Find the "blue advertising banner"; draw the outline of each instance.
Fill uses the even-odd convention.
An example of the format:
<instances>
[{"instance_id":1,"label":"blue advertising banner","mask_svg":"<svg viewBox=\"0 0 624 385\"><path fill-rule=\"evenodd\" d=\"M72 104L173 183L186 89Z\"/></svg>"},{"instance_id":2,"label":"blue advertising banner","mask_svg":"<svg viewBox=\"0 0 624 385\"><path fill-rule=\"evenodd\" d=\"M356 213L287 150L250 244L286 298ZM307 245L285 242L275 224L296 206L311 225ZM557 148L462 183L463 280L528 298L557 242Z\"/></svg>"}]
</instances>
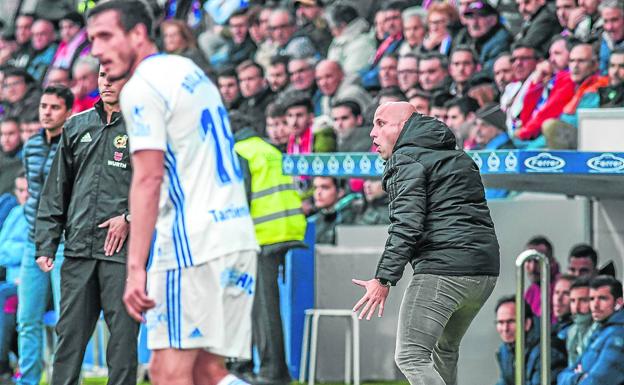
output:
<instances>
[{"instance_id":1,"label":"blue advertising banner","mask_svg":"<svg viewBox=\"0 0 624 385\"><path fill-rule=\"evenodd\" d=\"M624 175L624 153L600 152L554 151L536 151L506 150L504 151L471 151L467 152L484 175L491 174L577 174ZM283 170L286 175L315 175L342 177L377 177L382 175L385 162L375 153L324 153L326 154L284 155Z\"/></svg>"}]
</instances>

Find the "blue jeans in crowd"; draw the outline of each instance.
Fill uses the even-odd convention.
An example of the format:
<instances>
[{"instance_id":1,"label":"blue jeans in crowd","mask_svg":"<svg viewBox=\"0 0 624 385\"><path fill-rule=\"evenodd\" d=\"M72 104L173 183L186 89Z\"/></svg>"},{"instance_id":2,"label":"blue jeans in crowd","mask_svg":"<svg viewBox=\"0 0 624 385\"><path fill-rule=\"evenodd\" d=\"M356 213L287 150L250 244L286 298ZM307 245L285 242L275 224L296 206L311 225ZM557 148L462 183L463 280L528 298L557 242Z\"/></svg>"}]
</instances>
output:
<instances>
[{"instance_id":1,"label":"blue jeans in crowd","mask_svg":"<svg viewBox=\"0 0 624 385\"><path fill-rule=\"evenodd\" d=\"M4 311L4 308L6 301L9 297L17 295L17 286L12 282L8 282L0 282L0 363L4 362L8 362L9 345L8 341L11 336L6 334L10 329L6 327L5 323L9 321L7 318L12 318L11 322L14 323L15 319L11 317L7 317Z\"/></svg>"},{"instance_id":2,"label":"blue jeans in crowd","mask_svg":"<svg viewBox=\"0 0 624 385\"><path fill-rule=\"evenodd\" d=\"M42 272L36 263L35 256L35 245L30 242L26 249L22 260L18 290L19 303L17 316L18 332L19 367L22 375L16 384L21 385L35 385L39 384L43 367L42 361L43 345L43 317L47 307L50 294L52 294L55 311L58 315L60 307L60 274L63 257L64 246L60 245L55 257L53 270L48 273Z\"/></svg>"},{"instance_id":3,"label":"blue jeans in crowd","mask_svg":"<svg viewBox=\"0 0 624 385\"><path fill-rule=\"evenodd\" d=\"M496 283L497 277L491 276L446 276L427 274L414 274L410 283L404 294L400 310L396 344L395 361L411 385L457 385L457 366L460 342L470 324L490 295Z\"/></svg>"}]
</instances>

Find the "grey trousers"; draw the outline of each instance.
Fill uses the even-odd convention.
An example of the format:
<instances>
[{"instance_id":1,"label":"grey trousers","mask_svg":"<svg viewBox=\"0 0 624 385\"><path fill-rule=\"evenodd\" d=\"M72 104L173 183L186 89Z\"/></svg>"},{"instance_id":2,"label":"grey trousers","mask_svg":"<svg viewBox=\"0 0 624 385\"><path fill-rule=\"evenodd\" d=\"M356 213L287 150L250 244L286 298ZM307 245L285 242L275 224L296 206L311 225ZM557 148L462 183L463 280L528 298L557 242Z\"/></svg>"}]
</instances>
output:
<instances>
[{"instance_id":1,"label":"grey trousers","mask_svg":"<svg viewBox=\"0 0 624 385\"><path fill-rule=\"evenodd\" d=\"M490 276L445 276L426 274L415 274L404 294L400 310L396 347L395 360L399 368L412 385L455 385L457 381L457 365L461 340L472 321L493 290L498 277Z\"/></svg>"},{"instance_id":2,"label":"grey trousers","mask_svg":"<svg viewBox=\"0 0 624 385\"><path fill-rule=\"evenodd\" d=\"M259 376L270 379L283 380L290 378L289 371L285 359L285 352L282 322L280 311L280 300L278 283L279 267L288 249L284 247L263 246L258 257L256 289L252 313L253 317L252 331L253 339L259 355L260 363Z\"/></svg>"},{"instance_id":3,"label":"grey trousers","mask_svg":"<svg viewBox=\"0 0 624 385\"><path fill-rule=\"evenodd\" d=\"M121 263L91 259L66 257L61 270L61 290L60 317L56 327L58 342L54 359L51 385L77 385L87 344L93 333L102 310L110 333L110 339L107 346L106 357L108 369L108 385L123 385L136 384L137 358L137 341L139 326L127 313L122 301L126 277L126 265Z\"/></svg>"}]
</instances>

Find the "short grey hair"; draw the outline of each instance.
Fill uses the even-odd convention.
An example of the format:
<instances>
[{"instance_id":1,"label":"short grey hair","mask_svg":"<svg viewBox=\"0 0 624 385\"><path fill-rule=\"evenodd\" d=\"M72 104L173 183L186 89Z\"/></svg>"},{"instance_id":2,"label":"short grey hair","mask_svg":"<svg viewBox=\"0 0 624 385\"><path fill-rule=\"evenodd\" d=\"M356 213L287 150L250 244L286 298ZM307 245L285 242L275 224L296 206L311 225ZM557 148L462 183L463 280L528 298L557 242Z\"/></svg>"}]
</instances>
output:
<instances>
[{"instance_id":1,"label":"short grey hair","mask_svg":"<svg viewBox=\"0 0 624 385\"><path fill-rule=\"evenodd\" d=\"M310 69L315 69L316 65L318 64L319 60L313 57L302 57L300 58L291 58L290 62L298 61L304 61Z\"/></svg>"},{"instance_id":2,"label":"short grey hair","mask_svg":"<svg viewBox=\"0 0 624 385\"><path fill-rule=\"evenodd\" d=\"M406 8L402 13L402 17L403 23L405 23L410 19L415 16L419 18L423 24L423 25L426 24L427 11L423 8L419 6L414 6L412 7Z\"/></svg>"},{"instance_id":3,"label":"short grey hair","mask_svg":"<svg viewBox=\"0 0 624 385\"><path fill-rule=\"evenodd\" d=\"M288 17L288 21L289 25L293 26L296 24L296 20L294 16L290 10L286 8L277 8L272 11L271 16L272 16L279 13L285 13Z\"/></svg>"},{"instance_id":4,"label":"short grey hair","mask_svg":"<svg viewBox=\"0 0 624 385\"><path fill-rule=\"evenodd\" d=\"M74 64L72 68L72 76L76 70L79 66L84 65L88 66L91 71L95 73L99 73L99 68L100 64L98 59L90 55L87 56L79 57Z\"/></svg>"},{"instance_id":5,"label":"short grey hair","mask_svg":"<svg viewBox=\"0 0 624 385\"><path fill-rule=\"evenodd\" d=\"M622 0L602 0L599 6L599 10L601 11L605 9L612 9L614 8L619 10L624 13L624 1Z\"/></svg>"}]
</instances>

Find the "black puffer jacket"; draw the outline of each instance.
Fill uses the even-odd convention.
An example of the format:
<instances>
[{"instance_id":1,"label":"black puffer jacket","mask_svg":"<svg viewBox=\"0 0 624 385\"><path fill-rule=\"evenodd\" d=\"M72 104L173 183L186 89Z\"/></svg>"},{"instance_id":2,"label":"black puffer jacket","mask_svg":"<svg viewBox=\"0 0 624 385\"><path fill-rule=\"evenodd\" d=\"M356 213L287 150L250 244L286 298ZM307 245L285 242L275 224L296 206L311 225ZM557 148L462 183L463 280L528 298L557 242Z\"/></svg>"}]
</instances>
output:
<instances>
[{"instance_id":1,"label":"black puffer jacket","mask_svg":"<svg viewBox=\"0 0 624 385\"><path fill-rule=\"evenodd\" d=\"M395 284L401 277L406 263L411 262L415 273L446 275L486 275L497 276L499 272L499 246L485 198L479 170L470 157L460 150L455 150L456 142L453 134L445 125L432 118L415 113L408 120L396 143L391 157L386 164L383 177L383 188L389 195L390 222L389 236L375 276Z\"/></svg>"}]
</instances>

